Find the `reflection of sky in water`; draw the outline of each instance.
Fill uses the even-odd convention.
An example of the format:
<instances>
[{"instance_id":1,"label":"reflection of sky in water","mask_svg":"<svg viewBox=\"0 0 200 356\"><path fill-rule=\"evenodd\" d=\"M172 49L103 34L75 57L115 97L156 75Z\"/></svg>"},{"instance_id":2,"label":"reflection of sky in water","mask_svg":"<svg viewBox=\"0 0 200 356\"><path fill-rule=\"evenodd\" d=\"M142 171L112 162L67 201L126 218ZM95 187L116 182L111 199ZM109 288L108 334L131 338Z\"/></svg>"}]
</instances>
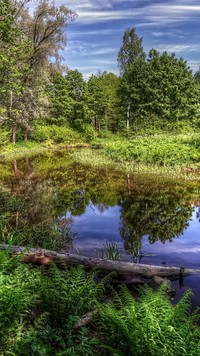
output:
<instances>
[{"instance_id":1,"label":"reflection of sky in water","mask_svg":"<svg viewBox=\"0 0 200 356\"><path fill-rule=\"evenodd\" d=\"M79 233L74 241L74 247L83 254L86 250L88 255L95 255L99 245L103 243L107 240L116 241L119 247L122 248L123 244L122 238L120 237L119 230L119 225L120 221L119 216L120 207L118 206L106 208L102 211L92 204L87 207L85 213L80 216L73 216L72 230Z\"/></svg>"},{"instance_id":2,"label":"reflection of sky in water","mask_svg":"<svg viewBox=\"0 0 200 356\"><path fill-rule=\"evenodd\" d=\"M123 240L120 235L119 231L120 217L120 207L118 206L101 209L93 205L89 205L86 209L85 213L80 216L73 216L72 230L79 233L74 241L74 247L82 253L87 251L87 254L95 255L95 251L99 248L99 244L103 244L107 240L115 240L119 248L123 248ZM164 244L159 241L153 244L149 244L147 235L143 237L143 252L148 255L142 258L142 263L160 264L164 262L169 265L174 265L188 267L200 268L200 222L196 215L200 208L196 208L189 223L189 227L185 230L183 234L178 237L173 239L173 242L165 242Z\"/></svg>"},{"instance_id":3,"label":"reflection of sky in water","mask_svg":"<svg viewBox=\"0 0 200 356\"><path fill-rule=\"evenodd\" d=\"M165 262L170 265L174 265L195 268L200 268L200 223L197 218L196 214L199 209L200 208L196 208L192 215L191 221L189 223L189 227L185 230L183 234L173 240L173 242L171 243L167 241L163 245L161 242L157 242L151 245L149 244L145 245L145 250L150 253L154 253L157 257L156 258L157 263ZM144 237L144 241L148 240Z\"/></svg>"},{"instance_id":4,"label":"reflection of sky in water","mask_svg":"<svg viewBox=\"0 0 200 356\"><path fill-rule=\"evenodd\" d=\"M74 241L74 250L84 254L92 255L96 257L99 256L98 252L101 247L99 244L104 244L106 240L114 240L120 249L123 249L123 240L119 234L120 214L120 206L110 207L102 211L93 205L88 206L84 214L80 216L73 217L73 221L72 230L78 232L77 238ZM200 269L200 223L197 214L200 208L198 206L194 211L188 228L178 237L173 239L173 242L165 242L164 244L159 241L153 244L149 244L147 235L143 237L143 246L142 250L145 254L141 261L141 263L160 265L164 263L169 266L180 266ZM173 283L177 292L174 302L178 301L185 290L191 287L195 295L192 298L192 302L193 308L200 305L200 273L192 276L189 276L184 279L184 287L179 290L179 281L174 281Z\"/></svg>"}]
</instances>

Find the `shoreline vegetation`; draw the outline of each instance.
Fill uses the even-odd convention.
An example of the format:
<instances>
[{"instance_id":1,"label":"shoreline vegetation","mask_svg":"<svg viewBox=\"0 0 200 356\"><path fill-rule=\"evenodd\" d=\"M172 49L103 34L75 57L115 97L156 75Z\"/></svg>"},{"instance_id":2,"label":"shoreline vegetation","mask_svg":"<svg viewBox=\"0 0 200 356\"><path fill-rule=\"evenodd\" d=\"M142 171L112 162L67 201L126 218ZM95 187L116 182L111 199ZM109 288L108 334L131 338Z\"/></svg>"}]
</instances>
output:
<instances>
[{"instance_id":1,"label":"shoreline vegetation","mask_svg":"<svg viewBox=\"0 0 200 356\"><path fill-rule=\"evenodd\" d=\"M171 135L159 134L152 136L144 136L138 135L128 140L122 137L117 137L113 135L108 138L99 138L90 142L86 142L83 137L81 142L72 141L66 142L56 143L52 141L45 141L40 143L32 141L24 142L23 141L16 144L8 144L1 147L0 158L0 162L5 162L39 155L49 151L63 151L68 150L74 159L84 164L89 164L93 166L104 167L108 167L130 173L138 172L148 174L164 175L167 177L199 180L200 176L200 134L196 132L188 134L176 134Z\"/></svg>"}]
</instances>

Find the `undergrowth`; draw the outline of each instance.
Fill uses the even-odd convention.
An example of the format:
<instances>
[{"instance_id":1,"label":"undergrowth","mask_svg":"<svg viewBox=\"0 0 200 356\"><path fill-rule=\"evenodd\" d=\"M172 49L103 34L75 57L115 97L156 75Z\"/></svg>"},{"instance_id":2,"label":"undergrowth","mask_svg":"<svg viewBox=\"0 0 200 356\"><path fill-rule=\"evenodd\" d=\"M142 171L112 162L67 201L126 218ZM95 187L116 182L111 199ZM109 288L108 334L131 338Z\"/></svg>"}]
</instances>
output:
<instances>
[{"instance_id":1,"label":"undergrowth","mask_svg":"<svg viewBox=\"0 0 200 356\"><path fill-rule=\"evenodd\" d=\"M20 263L20 256L9 258L9 251L2 251L0 255L0 354L22 356L32 355L53 356L70 355L74 356L89 355L122 355L155 356L160 355L173 356L200 355L200 329L197 323L200 316L197 311L190 316L189 312L191 291L187 291L177 305L173 306L163 286L157 292L146 286L141 290L139 302L134 300L130 292L123 285L118 293L108 286L109 277L105 277L99 284L95 282L96 271L86 273L81 267L68 269L63 265L60 270L53 263L48 269L30 266ZM94 311L92 323L87 327L76 327L77 324L88 311ZM112 291L113 300L105 303L106 290Z\"/></svg>"},{"instance_id":2,"label":"undergrowth","mask_svg":"<svg viewBox=\"0 0 200 356\"><path fill-rule=\"evenodd\" d=\"M104 281L97 285L94 281L94 272L87 274L82 268L68 269L59 270L54 264L47 270L39 268L32 268L19 262L18 258L14 258L10 259L7 252L0 252L0 355L18 355L22 356L33 355L93 355L94 346L98 343L97 339L89 335L86 327L79 330L74 327L75 323L79 320L81 316L93 308L97 300L101 300L104 287Z\"/></svg>"},{"instance_id":3,"label":"undergrowth","mask_svg":"<svg viewBox=\"0 0 200 356\"><path fill-rule=\"evenodd\" d=\"M154 164L158 164L162 166L168 165L171 166L185 164L189 164L196 163L200 161L200 149L199 151L200 141L199 134L192 134L190 135L165 135L143 136L134 138L130 140L122 140L113 142L109 142L105 143L102 152L109 157L121 161L133 161L137 163Z\"/></svg>"},{"instance_id":4,"label":"undergrowth","mask_svg":"<svg viewBox=\"0 0 200 356\"><path fill-rule=\"evenodd\" d=\"M164 286L157 291L155 291L147 287L142 290L139 302L135 301L129 291L123 286L120 293L115 295L112 302L103 306L98 303L98 319L96 319L98 330L101 336L102 350L107 355L113 355L120 356L125 355L148 356L165 355L167 356L200 355L200 328L196 325L200 315L197 311L191 315L189 314L190 306L189 299L192 293L189 289L175 307L171 304L170 300L166 294Z\"/></svg>"}]
</instances>

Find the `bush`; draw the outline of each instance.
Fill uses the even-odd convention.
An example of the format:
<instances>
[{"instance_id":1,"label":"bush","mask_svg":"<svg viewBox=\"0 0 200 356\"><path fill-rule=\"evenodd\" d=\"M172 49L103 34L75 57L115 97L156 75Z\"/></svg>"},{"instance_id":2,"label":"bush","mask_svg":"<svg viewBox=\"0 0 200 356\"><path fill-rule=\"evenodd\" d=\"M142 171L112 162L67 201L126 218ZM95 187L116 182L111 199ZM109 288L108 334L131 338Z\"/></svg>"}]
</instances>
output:
<instances>
[{"instance_id":1,"label":"bush","mask_svg":"<svg viewBox=\"0 0 200 356\"><path fill-rule=\"evenodd\" d=\"M97 133L92 126L88 124L89 125L82 125L80 132L82 132L86 141L91 141L97 138Z\"/></svg>"},{"instance_id":2,"label":"bush","mask_svg":"<svg viewBox=\"0 0 200 356\"><path fill-rule=\"evenodd\" d=\"M3 129L1 126L0 131L0 146L2 146L8 144L10 142L11 134L9 130Z\"/></svg>"},{"instance_id":3,"label":"bush","mask_svg":"<svg viewBox=\"0 0 200 356\"><path fill-rule=\"evenodd\" d=\"M74 144L78 142L82 142L82 140L81 135L77 132L66 126L48 125L42 125L41 123L36 125L35 126L34 130L31 136L35 141L40 142L44 142L50 140L51 140L56 143Z\"/></svg>"},{"instance_id":4,"label":"bush","mask_svg":"<svg viewBox=\"0 0 200 356\"><path fill-rule=\"evenodd\" d=\"M56 143L74 144L78 142L82 142L82 139L80 134L70 128L64 126L60 126L52 125L51 128L52 135L51 139Z\"/></svg>"},{"instance_id":5,"label":"bush","mask_svg":"<svg viewBox=\"0 0 200 356\"><path fill-rule=\"evenodd\" d=\"M52 126L48 125L36 124L32 133L31 134L31 138L38 142L43 142L51 139L52 136L51 127Z\"/></svg>"}]
</instances>

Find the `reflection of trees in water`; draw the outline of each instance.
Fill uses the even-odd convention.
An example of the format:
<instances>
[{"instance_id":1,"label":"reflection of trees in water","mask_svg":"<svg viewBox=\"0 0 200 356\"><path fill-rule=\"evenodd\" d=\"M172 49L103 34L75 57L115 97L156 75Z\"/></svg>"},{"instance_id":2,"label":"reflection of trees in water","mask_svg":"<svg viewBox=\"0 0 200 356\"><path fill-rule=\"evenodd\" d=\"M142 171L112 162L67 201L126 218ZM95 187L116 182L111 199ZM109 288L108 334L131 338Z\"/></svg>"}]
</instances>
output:
<instances>
[{"instance_id":1,"label":"reflection of trees in water","mask_svg":"<svg viewBox=\"0 0 200 356\"><path fill-rule=\"evenodd\" d=\"M65 216L68 211L71 215L78 216L84 214L87 206L102 212L109 207L117 205L121 205L121 217L120 232L124 242L125 249L137 255L141 247L141 240L144 235L148 235L151 244L159 239L164 243L167 240L171 241L175 237L179 236L188 225L188 221L191 216L192 209L187 202L191 202L193 189L188 188L186 183L181 182L181 184L167 183L158 180L136 175L134 176L128 174L127 176L115 171L85 166L73 162L68 158L67 154L59 154L58 157L49 152L45 157L37 157L32 160L27 159L13 162L13 169L15 176L12 181L11 191L13 195L18 195L24 198L25 207L22 212L17 212L16 226L29 226L46 221L54 221L58 217Z\"/></svg>"},{"instance_id":2,"label":"reflection of trees in water","mask_svg":"<svg viewBox=\"0 0 200 356\"><path fill-rule=\"evenodd\" d=\"M37 157L34 159L25 159L13 162L13 169L14 177L9 184L12 195L23 197L24 205L23 211L17 212L17 226L33 226L45 221L53 221L59 216L65 216L67 211L76 216L84 214L87 206L90 205L102 212L110 206L116 205L119 198L117 191L123 186L125 181L121 174L117 174L112 172L108 174L102 169L95 169L91 167L85 167L67 160L67 156L62 157L62 155L57 159L53 156L48 154L47 157Z\"/></svg>"},{"instance_id":3,"label":"reflection of trees in water","mask_svg":"<svg viewBox=\"0 0 200 356\"><path fill-rule=\"evenodd\" d=\"M16 213L16 220L15 227L24 228L26 227L29 228L45 222L49 220L51 215L48 206L49 197L52 193L51 184L51 180L41 180L35 173L30 159L26 158L19 161L13 160L13 168L14 176L10 183L10 191L13 196L20 196L23 200L23 209L17 210Z\"/></svg>"},{"instance_id":4,"label":"reflection of trees in water","mask_svg":"<svg viewBox=\"0 0 200 356\"><path fill-rule=\"evenodd\" d=\"M135 256L140 251L142 243L142 238L144 235L148 235L148 239L151 244L159 240L163 243L166 241L170 241L182 234L184 230L188 227L188 222L192 214L193 208L185 203L185 197L184 193L177 195L177 191L166 191L166 189L162 191L149 193L145 195L140 192L137 197L129 195L122 200L121 205L121 216L120 233L124 241L124 248Z\"/></svg>"}]
</instances>

